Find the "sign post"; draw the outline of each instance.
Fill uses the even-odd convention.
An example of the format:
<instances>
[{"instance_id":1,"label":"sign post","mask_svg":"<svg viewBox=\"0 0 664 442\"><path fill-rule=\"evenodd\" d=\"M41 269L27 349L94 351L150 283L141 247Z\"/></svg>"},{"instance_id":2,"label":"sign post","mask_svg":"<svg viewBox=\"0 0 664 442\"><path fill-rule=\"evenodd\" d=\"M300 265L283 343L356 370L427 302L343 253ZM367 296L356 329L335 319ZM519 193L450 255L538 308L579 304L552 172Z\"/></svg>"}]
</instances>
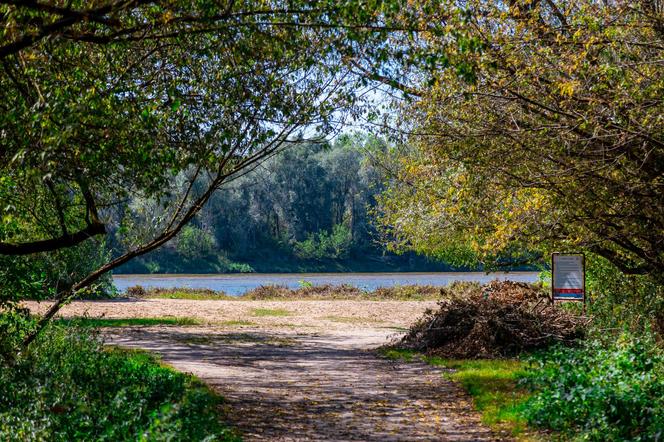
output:
<instances>
[{"instance_id":1,"label":"sign post","mask_svg":"<svg viewBox=\"0 0 664 442\"><path fill-rule=\"evenodd\" d=\"M584 303L584 311L586 300L585 275L585 256L580 253L570 254L552 253L552 303L556 301L579 301Z\"/></svg>"}]
</instances>

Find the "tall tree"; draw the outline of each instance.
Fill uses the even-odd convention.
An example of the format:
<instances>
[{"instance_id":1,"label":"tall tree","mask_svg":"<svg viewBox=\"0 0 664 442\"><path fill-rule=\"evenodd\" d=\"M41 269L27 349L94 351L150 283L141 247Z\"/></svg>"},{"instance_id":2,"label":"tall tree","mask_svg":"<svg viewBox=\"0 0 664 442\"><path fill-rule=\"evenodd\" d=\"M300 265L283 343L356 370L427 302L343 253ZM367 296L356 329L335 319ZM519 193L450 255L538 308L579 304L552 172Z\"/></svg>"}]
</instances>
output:
<instances>
[{"instance_id":1,"label":"tall tree","mask_svg":"<svg viewBox=\"0 0 664 442\"><path fill-rule=\"evenodd\" d=\"M446 68L444 59L425 86L407 88L419 98L405 107L404 119L412 133L408 147L393 158L399 179L394 181L382 201L382 220L395 246L465 257L478 255L488 262L525 250L587 250L605 257L625 273L648 274L661 280L664 270L664 67L664 15L661 2L645 0L636 2L618 1L611 2L542 0L538 1L487 2L479 1L464 2L458 14L451 14L447 25L454 28L460 44L452 57L462 56L470 69ZM449 48L449 42L433 37L426 43L432 48Z\"/></svg>"},{"instance_id":2,"label":"tall tree","mask_svg":"<svg viewBox=\"0 0 664 442\"><path fill-rule=\"evenodd\" d=\"M324 133L336 117L356 103L355 81L343 61L358 48L373 48L381 54L384 36L396 24L390 2L374 4L294 1L285 5L272 1L220 2L15 2L0 2L3 19L0 59L4 75L0 76L0 192L3 214L0 226L0 254L22 255L71 247L105 232L117 204L131 195L152 201L155 209L149 218L151 224L124 254L108 261L84 277L64 282L36 331L26 338L27 344L70 297L94 283L104 273L171 240L224 182L239 176L290 144L297 131ZM132 226L142 215L128 210L122 225ZM397 23L403 29L402 16Z\"/></svg>"}]
</instances>

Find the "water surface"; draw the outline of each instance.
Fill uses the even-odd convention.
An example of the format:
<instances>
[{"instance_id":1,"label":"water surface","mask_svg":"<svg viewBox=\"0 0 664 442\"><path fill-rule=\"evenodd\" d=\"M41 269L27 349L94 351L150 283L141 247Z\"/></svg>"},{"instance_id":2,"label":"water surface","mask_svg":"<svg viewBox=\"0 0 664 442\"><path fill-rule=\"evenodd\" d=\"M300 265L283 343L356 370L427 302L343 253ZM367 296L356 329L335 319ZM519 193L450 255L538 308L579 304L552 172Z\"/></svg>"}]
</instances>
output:
<instances>
[{"instance_id":1,"label":"water surface","mask_svg":"<svg viewBox=\"0 0 664 442\"><path fill-rule=\"evenodd\" d=\"M113 275L115 286L123 293L128 287L139 285L146 287L169 288L182 287L197 289L209 289L217 291L222 291L229 295L237 296L262 285L277 285L295 288L308 283L315 285L331 284L335 285L348 284L364 290L370 291L380 287L387 287L417 284L422 285L444 286L456 281L473 281L481 283L485 283L495 279L525 282L537 282L538 272L499 272L495 273L471 272L432 272L430 273L331 273L245 274L213 274L209 275L181 274L119 275Z\"/></svg>"}]
</instances>

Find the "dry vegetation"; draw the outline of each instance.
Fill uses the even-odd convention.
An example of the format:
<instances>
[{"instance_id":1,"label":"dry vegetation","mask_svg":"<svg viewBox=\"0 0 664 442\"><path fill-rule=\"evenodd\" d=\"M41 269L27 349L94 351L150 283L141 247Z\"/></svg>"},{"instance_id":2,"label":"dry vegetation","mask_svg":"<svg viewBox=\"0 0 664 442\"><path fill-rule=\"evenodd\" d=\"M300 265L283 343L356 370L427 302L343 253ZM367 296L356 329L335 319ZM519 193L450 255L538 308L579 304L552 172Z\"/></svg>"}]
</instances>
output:
<instances>
[{"instance_id":1,"label":"dry vegetation","mask_svg":"<svg viewBox=\"0 0 664 442\"><path fill-rule=\"evenodd\" d=\"M509 281L494 281L482 287L476 284L458 284L445 290L445 296L439 301L437 310L427 310L421 319L416 322L395 346L433 355L452 358L488 358L514 356L524 352L547 347L557 342L572 343L583 337L587 319L560 307L551 305L547 293L537 286Z\"/></svg>"},{"instance_id":2,"label":"dry vegetation","mask_svg":"<svg viewBox=\"0 0 664 442\"><path fill-rule=\"evenodd\" d=\"M238 300L242 301L251 300L415 300L437 300L445 295L446 290L440 287L411 285L389 287L381 287L371 291L366 291L350 285L337 285L326 284L318 286L306 286L295 289L291 289L284 286L260 286L240 296L230 296L221 291L215 291L207 289L172 288L173 289L153 288L146 289L140 286L127 288L126 296L136 298L154 298L177 299Z\"/></svg>"}]
</instances>

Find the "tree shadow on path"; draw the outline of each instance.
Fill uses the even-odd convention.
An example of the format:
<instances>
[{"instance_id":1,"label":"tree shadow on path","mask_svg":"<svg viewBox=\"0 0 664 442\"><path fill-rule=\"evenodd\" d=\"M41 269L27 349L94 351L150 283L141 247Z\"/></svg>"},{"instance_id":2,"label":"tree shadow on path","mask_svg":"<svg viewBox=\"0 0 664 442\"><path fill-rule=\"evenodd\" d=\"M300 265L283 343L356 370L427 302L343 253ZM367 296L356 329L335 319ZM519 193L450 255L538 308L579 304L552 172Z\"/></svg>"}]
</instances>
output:
<instances>
[{"instance_id":1,"label":"tree shadow on path","mask_svg":"<svg viewBox=\"0 0 664 442\"><path fill-rule=\"evenodd\" d=\"M482 425L467 396L457 385L443 378L439 369L420 363L405 363L378 358L371 349L385 342L387 335L383 329L342 334L306 334L294 332L225 331L208 328L153 328L118 330L108 341L113 344L142 348L159 353L165 361L180 370L194 373L226 397L226 416L230 423L241 431L244 440L301 441L470 441L505 440Z\"/></svg>"}]
</instances>

